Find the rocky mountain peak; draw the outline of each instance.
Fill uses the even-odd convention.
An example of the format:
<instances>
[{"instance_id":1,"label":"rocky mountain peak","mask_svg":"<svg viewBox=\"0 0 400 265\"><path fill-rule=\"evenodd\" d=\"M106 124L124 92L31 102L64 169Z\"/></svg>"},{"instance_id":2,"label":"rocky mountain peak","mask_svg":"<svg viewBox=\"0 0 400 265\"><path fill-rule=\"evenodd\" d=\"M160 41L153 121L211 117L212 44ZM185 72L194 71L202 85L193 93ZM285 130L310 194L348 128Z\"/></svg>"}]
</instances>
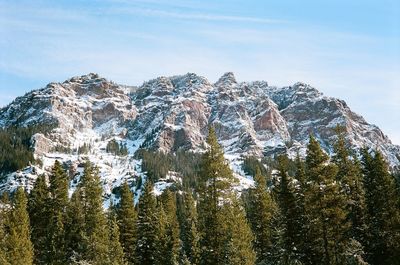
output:
<instances>
[{"instance_id":1,"label":"rocky mountain peak","mask_svg":"<svg viewBox=\"0 0 400 265\"><path fill-rule=\"evenodd\" d=\"M323 95L320 91L308 84L301 82L296 82L291 88L296 94L304 93L309 97L319 97Z\"/></svg>"},{"instance_id":2,"label":"rocky mountain peak","mask_svg":"<svg viewBox=\"0 0 400 265\"><path fill-rule=\"evenodd\" d=\"M233 72L226 72L221 76L215 84L216 87L221 88L230 88L237 85L238 84L235 77Z\"/></svg>"},{"instance_id":3,"label":"rocky mountain peak","mask_svg":"<svg viewBox=\"0 0 400 265\"><path fill-rule=\"evenodd\" d=\"M93 73L72 78L62 83L51 83L44 88L32 91L16 99L6 107L0 110L0 127L29 126L35 124L52 123L56 127L47 135L34 135L36 157L45 161L42 171L54 162L54 157L73 163L81 161L81 156L73 152L67 154L65 150L76 150L85 143L92 146L91 159L100 163L106 157L108 163L101 166L101 171L107 185L113 185L108 180L120 183L121 178L137 174L134 168L127 169L133 162L135 152L139 147L172 152L182 149L197 152L203 152L208 126L213 125L216 129L219 140L227 155L238 163L246 156L264 157L284 153L294 156L298 153L304 155L310 132L314 134L329 153L329 148L335 140L334 128L338 125L345 126L349 142L355 150L364 146L380 149L392 167L400 164L400 147L392 144L379 128L366 122L363 118L352 111L344 101L326 96L310 85L299 82L287 87L272 87L266 81L243 82L238 83L234 75L228 71L215 84L211 84L206 78L192 73L176 76L155 78L134 89L111 82ZM129 155L126 159L112 157L105 153L105 147L111 139L117 139L119 143L128 145ZM118 171L113 169L114 165L118 165Z\"/></svg>"},{"instance_id":4,"label":"rocky mountain peak","mask_svg":"<svg viewBox=\"0 0 400 265\"><path fill-rule=\"evenodd\" d=\"M174 76L170 78L170 79L173 84L175 88L176 92L183 92L188 91L186 92L195 91L206 92L212 89L212 85L211 84L205 77L197 75L198 74L192 73L187 73L187 74L179 76Z\"/></svg>"},{"instance_id":5,"label":"rocky mountain peak","mask_svg":"<svg viewBox=\"0 0 400 265\"><path fill-rule=\"evenodd\" d=\"M79 76L73 77L67 80L60 84L64 89L68 90L72 90L76 92L78 96L86 96L84 95L92 96L99 99L115 95L116 94L124 93L122 88L115 83L110 81L105 78L101 77L97 74L93 73L88 73L90 74Z\"/></svg>"},{"instance_id":6,"label":"rocky mountain peak","mask_svg":"<svg viewBox=\"0 0 400 265\"><path fill-rule=\"evenodd\" d=\"M87 74L79 76L75 76L63 82L64 83L78 83L85 84L90 83L94 81L106 80L106 79L101 77L96 73L91 73Z\"/></svg>"}]
</instances>

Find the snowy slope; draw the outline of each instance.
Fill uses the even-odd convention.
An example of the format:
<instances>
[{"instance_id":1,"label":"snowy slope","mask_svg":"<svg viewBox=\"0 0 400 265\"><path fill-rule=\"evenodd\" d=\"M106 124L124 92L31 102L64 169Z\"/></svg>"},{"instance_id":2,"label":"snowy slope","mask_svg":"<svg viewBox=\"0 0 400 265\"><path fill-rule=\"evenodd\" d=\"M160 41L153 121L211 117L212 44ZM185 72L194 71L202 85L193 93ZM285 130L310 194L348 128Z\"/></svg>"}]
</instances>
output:
<instances>
[{"instance_id":1,"label":"snowy slope","mask_svg":"<svg viewBox=\"0 0 400 265\"><path fill-rule=\"evenodd\" d=\"M205 78L192 73L181 76L159 77L149 81L138 87L119 85L93 74L72 78L62 83L51 83L45 87L28 93L16 99L8 106L0 110L0 127L27 126L38 124L52 125L51 133L34 135L32 141L36 158L42 161L43 165L33 165L23 170L7 175L0 184L0 191L11 190L20 185L31 188L37 176L47 172L56 159L62 161L68 170L71 177L71 193L78 182L84 160L89 159L98 166L105 192L105 199L110 198L113 189L118 187L124 181L128 181L133 189L140 196L139 178L145 181L146 175L141 168L141 161L135 159L134 154L139 147L170 152L182 149L200 152L204 150L204 143L209 124L213 125L232 168L240 181L239 190L252 185L252 180L240 169L243 157L251 155L260 157L286 153L292 156L298 153L304 154L309 134L313 133L327 150L335 139L333 128L339 124L346 128L347 138L354 148L366 146L380 149L388 160L391 166L400 166L400 147L392 144L379 128L366 122L361 116L353 112L344 101L325 96L316 89L303 83L297 83L292 86L279 88L270 86L265 81L245 82L237 82L233 73L225 73L214 85ZM106 144L113 139L128 146L128 156L115 156L106 152ZM167 177L155 185L155 194L173 183L181 181L179 172L171 172ZM88 148L87 152L79 152L84 145Z\"/></svg>"}]
</instances>

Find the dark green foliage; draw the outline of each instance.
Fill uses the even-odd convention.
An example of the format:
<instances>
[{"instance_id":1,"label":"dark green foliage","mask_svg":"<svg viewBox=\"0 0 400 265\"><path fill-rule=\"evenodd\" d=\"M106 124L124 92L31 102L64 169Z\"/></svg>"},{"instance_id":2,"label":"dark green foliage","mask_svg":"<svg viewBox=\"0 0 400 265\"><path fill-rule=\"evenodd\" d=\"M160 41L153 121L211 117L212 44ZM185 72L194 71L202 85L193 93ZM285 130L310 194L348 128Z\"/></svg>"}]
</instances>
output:
<instances>
[{"instance_id":1,"label":"dark green foliage","mask_svg":"<svg viewBox=\"0 0 400 265\"><path fill-rule=\"evenodd\" d=\"M169 265L173 265L177 263L179 254L180 239L179 238L179 225L177 217L177 213L176 198L174 193L167 189L162 194L160 198L161 204L165 213L165 224L159 224L165 226L161 228L164 231L163 236L161 239L160 252L159 260L160 264Z\"/></svg>"},{"instance_id":2,"label":"dark green foliage","mask_svg":"<svg viewBox=\"0 0 400 265\"><path fill-rule=\"evenodd\" d=\"M198 206L199 218L200 246L200 264L254 264L255 260L255 254L253 250L252 243L253 235L245 217L244 209L236 198L237 194L232 189L232 185L236 183L233 174L224 158L223 150L218 143L214 129L210 127L207 139L208 150L203 156L201 162L201 182L199 186L199 202Z\"/></svg>"},{"instance_id":3,"label":"dark green foliage","mask_svg":"<svg viewBox=\"0 0 400 265\"><path fill-rule=\"evenodd\" d=\"M86 251L84 256L84 260L92 262L95 264L108 264L109 260L108 254L109 252L109 239L107 219L103 209L102 187L100 181L96 168L93 168L91 164L88 161L85 166L82 182L80 187L83 191L84 197L85 229L85 236L87 240L86 245Z\"/></svg>"},{"instance_id":4,"label":"dark green foliage","mask_svg":"<svg viewBox=\"0 0 400 265\"><path fill-rule=\"evenodd\" d=\"M29 216L27 210L27 199L24 191L20 186L14 195L12 206L6 221L6 240L5 245L7 262L13 265L21 264L28 265L33 264L33 260L34 256L33 246L30 239L30 225Z\"/></svg>"},{"instance_id":5,"label":"dark green foliage","mask_svg":"<svg viewBox=\"0 0 400 265\"><path fill-rule=\"evenodd\" d=\"M187 258L187 261L194 265L199 264L199 260L200 250L199 242L200 238L198 230L197 216L197 212L194 199L190 191L181 196L178 196L178 214L180 226L180 237L182 242L182 246L183 256Z\"/></svg>"},{"instance_id":6,"label":"dark green foliage","mask_svg":"<svg viewBox=\"0 0 400 265\"><path fill-rule=\"evenodd\" d=\"M6 215L4 210L2 209L0 209L0 264L9 265L9 263L7 260L6 245L6 241L7 239L5 233L5 226L4 228L5 219Z\"/></svg>"},{"instance_id":7,"label":"dark green foliage","mask_svg":"<svg viewBox=\"0 0 400 265\"><path fill-rule=\"evenodd\" d=\"M356 265L366 264L365 259L371 264L400 264L400 198L399 177L395 171L391 173L380 152L363 150L361 163L346 145L344 134L338 129L338 139L333 148L334 154L331 158L324 153L315 137L310 137L305 163L298 156L293 162L283 155L274 160L247 158L244 162L245 172L254 175L255 187L242 192L246 208L233 188L235 180L212 128L207 139L208 149L202 156L180 150L173 154L160 153L142 150L138 154L143 160L143 169L149 173L143 188L140 180L130 184L143 189L137 209L133 203L133 195L127 183L112 191L121 199L117 207L111 206L107 213L103 207L103 192L97 170L90 163L86 163L82 179L69 200L68 193L68 177L62 164L56 161L46 183L46 176L38 177L27 202L24 191L19 188L9 201L5 192L0 203L0 264L110 264L164 264L225 264L229 265L278 264L326 264L333 265L352 264ZM182 192L165 191L158 198L154 197L152 182L167 175L169 170L183 173L183 183ZM266 177L271 173L262 164L277 170L273 177Z\"/></svg>"},{"instance_id":8,"label":"dark green foliage","mask_svg":"<svg viewBox=\"0 0 400 265\"><path fill-rule=\"evenodd\" d=\"M67 210L67 218L68 222L66 226L66 241L68 258L72 263L87 262L97 264L110 264L110 245L109 226L105 212L103 210L103 199L102 194L103 192L99 177L96 169L87 161L85 165L84 171L81 182L73 194Z\"/></svg>"},{"instance_id":9,"label":"dark green foliage","mask_svg":"<svg viewBox=\"0 0 400 265\"><path fill-rule=\"evenodd\" d=\"M373 264L400 264L400 213L394 178L389 174L387 165L379 151L375 151L374 155L370 154L365 148L362 152L363 157L362 161L364 177L365 197L366 205L368 230L366 248L369 262Z\"/></svg>"},{"instance_id":10,"label":"dark green foliage","mask_svg":"<svg viewBox=\"0 0 400 265\"><path fill-rule=\"evenodd\" d=\"M128 154L128 150L126 144L118 143L114 138L107 143L106 150L106 152L111 153L115 155L121 156L125 156Z\"/></svg>"},{"instance_id":11,"label":"dark green foliage","mask_svg":"<svg viewBox=\"0 0 400 265\"><path fill-rule=\"evenodd\" d=\"M66 261L65 236L66 214L66 210L68 203L68 177L60 162L56 161L52 169L49 179L50 184L49 189L49 199L47 203L48 210L47 214L48 218L47 231L47 253L45 259L47 263L61 264Z\"/></svg>"},{"instance_id":12,"label":"dark green foliage","mask_svg":"<svg viewBox=\"0 0 400 265\"><path fill-rule=\"evenodd\" d=\"M246 174L254 177L258 169L262 175L266 177L271 175L270 174L262 163L263 162L260 162L258 158L254 157L246 157L243 161L243 169Z\"/></svg>"},{"instance_id":13,"label":"dark green foliage","mask_svg":"<svg viewBox=\"0 0 400 265\"><path fill-rule=\"evenodd\" d=\"M124 253L123 248L120 242L120 233L118 224L116 216L114 209L111 206L108 213L109 239L109 243L108 250L109 250L108 257L111 265L123 265L125 264L124 257Z\"/></svg>"},{"instance_id":14,"label":"dark green foliage","mask_svg":"<svg viewBox=\"0 0 400 265\"><path fill-rule=\"evenodd\" d=\"M230 205L223 210L226 214L225 218L228 226L227 240L225 248L225 255L226 259L223 264L236 265L254 265L256 261L256 254L254 250L252 245L254 237L251 229L247 219L245 213L244 209L240 202L236 197L232 197Z\"/></svg>"},{"instance_id":15,"label":"dark green foliage","mask_svg":"<svg viewBox=\"0 0 400 265\"><path fill-rule=\"evenodd\" d=\"M137 225L137 241L135 255L137 264L150 265L155 264L159 256L158 249L160 239L159 222L156 204L156 199L152 193L153 189L151 182L147 181L144 187L143 193L139 201L139 205Z\"/></svg>"},{"instance_id":16,"label":"dark green foliage","mask_svg":"<svg viewBox=\"0 0 400 265\"><path fill-rule=\"evenodd\" d=\"M198 177L200 169L201 155L196 153L191 152L187 152L183 150L178 150L174 155L172 161L172 170L181 173L183 177L182 183L185 188L193 189L197 189L198 183Z\"/></svg>"},{"instance_id":17,"label":"dark green foliage","mask_svg":"<svg viewBox=\"0 0 400 265\"><path fill-rule=\"evenodd\" d=\"M48 124L41 124L25 127L20 127L12 126L5 128L0 128L0 173L11 172L16 170L21 169L29 164L29 162L34 163L33 157L28 153L32 153L32 136L37 133L48 134L54 127L54 125ZM9 168L3 167L8 165L12 165Z\"/></svg>"},{"instance_id":18,"label":"dark green foliage","mask_svg":"<svg viewBox=\"0 0 400 265\"><path fill-rule=\"evenodd\" d=\"M78 261L83 260L86 249L87 248L86 243L85 221L84 198L84 194L82 189L78 188L72 195L67 211L66 237L66 253L68 258L72 261Z\"/></svg>"},{"instance_id":19,"label":"dark green foliage","mask_svg":"<svg viewBox=\"0 0 400 265\"><path fill-rule=\"evenodd\" d=\"M345 250L347 249L349 241L346 235L349 228L349 223L347 222L346 199L340 191L340 185L335 181L338 170L335 165L328 163L329 158L323 151L315 138L311 135L307 150L306 165L307 182L306 187L306 211L311 224L310 229L310 244L312 252L306 254L312 258L313 263L332 264L342 264L345 259Z\"/></svg>"},{"instance_id":20,"label":"dark green foliage","mask_svg":"<svg viewBox=\"0 0 400 265\"><path fill-rule=\"evenodd\" d=\"M31 235L32 243L34 244L35 256L34 260L35 264L46 264L47 250L47 241L48 233L47 229L49 218L48 214L49 212L48 204L49 200L49 191L46 180L44 175L38 177L32 190L29 197L28 206L28 210L30 218L31 230Z\"/></svg>"},{"instance_id":21,"label":"dark green foliage","mask_svg":"<svg viewBox=\"0 0 400 265\"><path fill-rule=\"evenodd\" d=\"M0 174L2 174L15 171L23 168L34 162L34 158L33 153L31 139L33 134L40 132L47 132L51 128L48 126L33 126L31 127L11 127L3 129L0 129Z\"/></svg>"},{"instance_id":22,"label":"dark green foliage","mask_svg":"<svg viewBox=\"0 0 400 265\"><path fill-rule=\"evenodd\" d=\"M171 170L171 157L166 154L162 152L153 152L142 149L138 151L138 157L142 159L142 170L145 171L147 176L153 183L166 176L169 170Z\"/></svg>"},{"instance_id":23,"label":"dark green foliage","mask_svg":"<svg viewBox=\"0 0 400 265\"><path fill-rule=\"evenodd\" d=\"M209 147L208 151L203 156L201 166L201 183L199 193L199 230L201 238L201 257L200 264L222 264L226 261L225 256L225 244L227 240L228 225L223 212L224 206L221 202L230 197L229 191L234 179L231 171L224 158L223 152L217 141L214 129L210 128L207 140Z\"/></svg>"},{"instance_id":24,"label":"dark green foliage","mask_svg":"<svg viewBox=\"0 0 400 265\"><path fill-rule=\"evenodd\" d=\"M306 225L304 203L302 194L298 192L296 185L300 184L298 181L288 175L288 169L289 159L285 156L278 156L278 175L279 181L275 188L276 195L280 210L281 224L280 238L278 243L279 249L279 260L284 264L290 264L294 263L307 262L306 257L306 251L303 242L307 236L305 225ZM302 172L300 166L299 176L301 177Z\"/></svg>"},{"instance_id":25,"label":"dark green foliage","mask_svg":"<svg viewBox=\"0 0 400 265\"><path fill-rule=\"evenodd\" d=\"M134 201L133 194L130 189L126 182L121 186L121 190L120 192L121 198L120 202L118 206L117 212L120 236L120 241L123 248L125 259L129 264L133 264L135 259L135 255L136 237L137 233L136 228L137 215L136 211L134 207Z\"/></svg>"},{"instance_id":26,"label":"dark green foliage","mask_svg":"<svg viewBox=\"0 0 400 265\"><path fill-rule=\"evenodd\" d=\"M351 223L351 227L349 231L350 236L361 243L365 243L365 236L367 228L365 218L365 195L363 183L363 179L360 162L356 156L352 156L350 150L347 146L345 139L345 135L342 129L339 127L335 130L337 131L338 139L334 145L334 149L335 153L332 160L338 168L338 172L335 179L341 184L341 193L346 197L346 209L348 214L347 218Z\"/></svg>"},{"instance_id":27,"label":"dark green foliage","mask_svg":"<svg viewBox=\"0 0 400 265\"><path fill-rule=\"evenodd\" d=\"M198 179L199 165L201 160L200 155L195 153L178 150L175 154L170 153L156 152L142 149L137 152L137 157L143 160L142 165L142 169L147 172L147 176L154 182L161 178L163 178L167 175L168 171L173 171L181 173L183 177L183 187L196 189L198 184Z\"/></svg>"},{"instance_id":28,"label":"dark green foliage","mask_svg":"<svg viewBox=\"0 0 400 265\"><path fill-rule=\"evenodd\" d=\"M91 148L90 144L88 144L84 143L83 145L78 147L78 151L77 149L78 154L88 154Z\"/></svg>"},{"instance_id":29,"label":"dark green foliage","mask_svg":"<svg viewBox=\"0 0 400 265\"><path fill-rule=\"evenodd\" d=\"M277 207L270 194L267 190L267 185L266 178L262 175L260 170L257 170L254 177L255 183L255 188L249 191L249 199L250 203L248 204L247 215L250 222L251 226L254 236L254 248L256 252L258 262L262 262L268 258L271 251L272 245L272 227L273 219L277 212Z\"/></svg>"}]
</instances>

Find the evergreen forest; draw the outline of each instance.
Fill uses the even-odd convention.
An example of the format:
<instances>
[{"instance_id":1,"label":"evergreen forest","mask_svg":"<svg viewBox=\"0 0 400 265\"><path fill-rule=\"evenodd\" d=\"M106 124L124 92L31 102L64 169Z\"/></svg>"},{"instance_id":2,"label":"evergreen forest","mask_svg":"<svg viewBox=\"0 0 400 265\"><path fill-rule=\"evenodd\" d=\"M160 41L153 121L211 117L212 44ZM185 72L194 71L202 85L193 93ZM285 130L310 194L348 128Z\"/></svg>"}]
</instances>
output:
<instances>
[{"instance_id":1,"label":"evergreen forest","mask_svg":"<svg viewBox=\"0 0 400 265\"><path fill-rule=\"evenodd\" d=\"M321 147L317 139L311 135L305 158L298 156L291 159L284 155L278 156L271 161L260 160L251 157L245 158L243 170L254 178L255 184L252 188L239 192L234 188L237 181L226 160L213 128L210 128L207 140L208 150L202 154L187 154L179 151L174 155L141 150L137 153L149 178L141 184L141 196L135 206L132 183L124 182L118 191L118 202L105 209L102 186L96 165L87 160L79 184L71 191L69 184L70 177L61 163L56 161L49 175L39 176L29 194L20 187L12 193L2 193L0 208L0 265L56 264L107 265L191 265L265 265L269 264L296 265L306 264L325 265L393 265L400 264L400 176L390 170L380 151L363 149L356 152L348 148L344 134L338 130L333 154L329 156ZM1 155L1 168L8 172L30 163L33 159L27 140L33 131L0 131ZM172 169L183 173L183 181L181 189L167 189L159 196L154 195L153 184ZM107 151L119 155L127 154L127 148L114 141L107 144ZM20 134L19 140L9 135Z\"/></svg>"}]
</instances>

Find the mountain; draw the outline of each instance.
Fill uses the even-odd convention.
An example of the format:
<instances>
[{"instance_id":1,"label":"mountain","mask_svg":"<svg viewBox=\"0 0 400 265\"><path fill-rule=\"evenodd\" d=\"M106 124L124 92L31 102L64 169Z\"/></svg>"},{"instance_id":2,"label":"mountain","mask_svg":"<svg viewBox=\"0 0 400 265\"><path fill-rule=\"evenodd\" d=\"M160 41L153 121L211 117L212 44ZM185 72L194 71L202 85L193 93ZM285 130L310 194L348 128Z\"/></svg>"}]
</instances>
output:
<instances>
[{"instance_id":1,"label":"mountain","mask_svg":"<svg viewBox=\"0 0 400 265\"><path fill-rule=\"evenodd\" d=\"M391 143L390 139L376 126L368 123L363 117L353 112L343 100L325 96L315 88L303 83L297 83L292 86L280 87L270 86L266 81L238 82L232 72L224 74L216 83L212 83L204 77L191 73L179 76L161 77L148 81L138 87L120 85L92 73L78 77L74 77L61 83L50 83L46 87L27 93L0 110L0 127L5 128L12 126L23 127L38 125L47 125L50 131L33 134L31 141L35 157L40 163L33 164L21 170L7 174L0 179L0 191L9 190L21 185L30 188L38 175L47 172L55 160L60 160L71 170L71 192L78 182L84 159L88 158L98 166L107 197L111 196L113 189L119 187L122 181L128 180L133 187L140 177L144 180L146 176L142 169L142 161L135 156L135 152L140 148L170 152L181 150L200 152L204 151L204 144L208 126L214 126L219 140L236 175L242 181L238 188L245 188L252 184L251 178L245 175L241 167L244 156L265 157L287 152L293 158L297 153L304 155L310 132L315 135L327 152L331 152L330 147L335 139L334 128L338 125L344 126L348 141L355 150L362 147L377 148L381 151L392 167L400 166L400 147ZM163 189L181 177L179 172L171 172L156 184L159 189ZM125 157L108 152L108 144L114 140L120 146L126 146L128 153ZM140 187L135 191L140 194Z\"/></svg>"}]
</instances>

